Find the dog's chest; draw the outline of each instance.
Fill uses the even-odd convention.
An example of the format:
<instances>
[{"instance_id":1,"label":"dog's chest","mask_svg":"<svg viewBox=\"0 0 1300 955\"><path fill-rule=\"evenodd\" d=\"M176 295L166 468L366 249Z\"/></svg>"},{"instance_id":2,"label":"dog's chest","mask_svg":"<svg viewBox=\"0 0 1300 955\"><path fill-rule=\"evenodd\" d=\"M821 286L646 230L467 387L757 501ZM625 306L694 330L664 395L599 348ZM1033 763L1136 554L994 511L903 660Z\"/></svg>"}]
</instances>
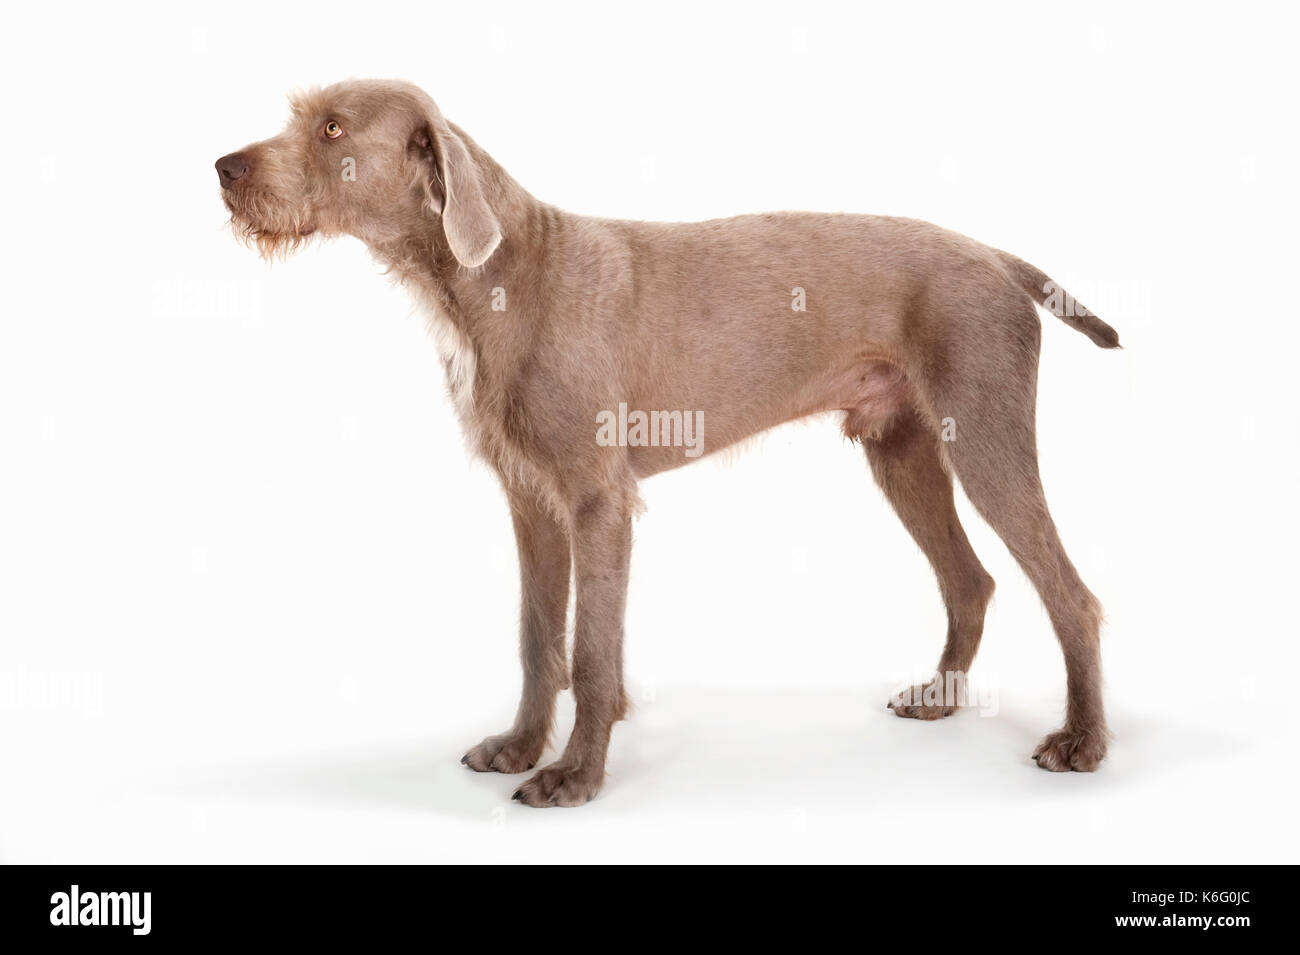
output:
<instances>
[{"instance_id":1,"label":"dog's chest","mask_svg":"<svg viewBox=\"0 0 1300 955\"><path fill-rule=\"evenodd\" d=\"M419 300L444 366L453 404L470 449L490 464L501 476L508 487L528 487L538 494L559 514L562 498L554 476L539 469L531 457L510 438L494 410L500 410L501 402L478 393L479 357L474 343L449 315L437 297L422 290Z\"/></svg>"},{"instance_id":2,"label":"dog's chest","mask_svg":"<svg viewBox=\"0 0 1300 955\"><path fill-rule=\"evenodd\" d=\"M472 341L452 320L441 305L427 296L421 296L422 310L446 372L448 386L455 410L463 426L471 433L475 430L474 385L477 369L477 357Z\"/></svg>"}]
</instances>

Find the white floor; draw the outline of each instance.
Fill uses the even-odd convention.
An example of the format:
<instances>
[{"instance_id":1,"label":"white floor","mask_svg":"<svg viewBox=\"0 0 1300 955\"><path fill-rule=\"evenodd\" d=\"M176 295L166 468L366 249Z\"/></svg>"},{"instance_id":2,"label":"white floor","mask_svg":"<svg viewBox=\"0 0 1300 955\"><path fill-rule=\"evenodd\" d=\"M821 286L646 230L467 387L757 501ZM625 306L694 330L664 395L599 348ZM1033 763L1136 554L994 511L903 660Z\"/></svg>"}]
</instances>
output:
<instances>
[{"instance_id":1,"label":"white floor","mask_svg":"<svg viewBox=\"0 0 1300 955\"><path fill-rule=\"evenodd\" d=\"M1279 827L1295 796L1274 774L1290 747L1244 700L1221 702L1242 716L1217 727L1184 713L1161 713L1155 701L1122 701L1112 708L1117 741L1104 770L1094 775L1053 775L1034 768L1027 755L1042 731L1053 726L1053 706L1039 699L1002 700L999 714L985 719L972 710L936 725L894 718L882 705L886 684L789 690L660 689L617 731L607 786L599 798L580 810L532 810L507 800L519 777L471 773L457 763L465 743L493 726L488 706L437 732L407 737L356 732L346 744L330 744L320 726L298 725L295 744L271 729L261 738L237 709L222 723L240 731L240 743L189 737L180 721L159 715L151 741L142 725L120 720L51 726L43 741L16 750L8 738L5 775L29 781L0 790L3 861L10 863L445 861L898 861L1189 862L1294 861L1295 827Z\"/></svg>"}]
</instances>

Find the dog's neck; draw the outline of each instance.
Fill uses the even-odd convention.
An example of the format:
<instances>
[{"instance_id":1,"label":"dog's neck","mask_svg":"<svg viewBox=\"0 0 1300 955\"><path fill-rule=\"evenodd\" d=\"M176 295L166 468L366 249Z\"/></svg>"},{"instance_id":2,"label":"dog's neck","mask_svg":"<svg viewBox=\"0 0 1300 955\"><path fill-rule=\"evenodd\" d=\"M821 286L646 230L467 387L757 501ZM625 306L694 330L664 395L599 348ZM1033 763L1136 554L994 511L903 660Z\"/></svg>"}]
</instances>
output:
<instances>
[{"instance_id":1,"label":"dog's neck","mask_svg":"<svg viewBox=\"0 0 1300 955\"><path fill-rule=\"evenodd\" d=\"M535 199L468 136L463 136L477 166L484 195L503 235L499 246L483 265L469 270L458 261L451 250L438 215L423 208L394 234L364 239L374 255L420 295L425 302L471 341L478 344L490 325L502 321L509 313L508 288L519 285L510 278L526 270L534 275L544 268L548 237L560 220L559 211Z\"/></svg>"}]
</instances>

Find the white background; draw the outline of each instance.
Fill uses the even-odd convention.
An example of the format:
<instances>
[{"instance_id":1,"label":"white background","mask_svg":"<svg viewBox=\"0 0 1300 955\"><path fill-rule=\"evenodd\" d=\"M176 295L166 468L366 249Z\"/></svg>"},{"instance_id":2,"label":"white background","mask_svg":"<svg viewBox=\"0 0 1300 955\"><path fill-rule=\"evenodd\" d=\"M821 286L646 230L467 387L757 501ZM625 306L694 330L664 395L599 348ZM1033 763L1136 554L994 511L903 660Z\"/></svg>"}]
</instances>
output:
<instances>
[{"instance_id":1,"label":"white background","mask_svg":"<svg viewBox=\"0 0 1300 955\"><path fill-rule=\"evenodd\" d=\"M1294 862L1297 422L1295 28L1285 7L1095 4L1054 12L1041 5L475 4L343 2L246 9L161 5L15 8L6 27L0 381L0 856L6 862L693 860ZM1028 755L1063 714L1064 667L1043 610L999 540L963 505L968 532L999 587L973 678L996 691L996 715L968 711L936 725L893 718L888 693L934 667L945 623L932 574L832 420L789 426L730 461L707 461L645 483L628 614L628 674L637 712L616 728L605 791L583 810L530 811L507 798L522 777L471 774L457 763L466 747L509 725L518 689L516 559L503 497L491 473L467 458L423 321L353 239L317 245L272 268L230 238L212 161L280 128L289 89L352 76L402 77L418 83L536 196L582 214L689 220L780 208L910 214L960 231L1037 263L1119 330L1126 350L1106 353L1046 315L1039 406L1042 473L1067 549L1110 614L1103 644L1113 752L1096 775L1042 773ZM566 695L557 743L573 720Z\"/></svg>"}]
</instances>

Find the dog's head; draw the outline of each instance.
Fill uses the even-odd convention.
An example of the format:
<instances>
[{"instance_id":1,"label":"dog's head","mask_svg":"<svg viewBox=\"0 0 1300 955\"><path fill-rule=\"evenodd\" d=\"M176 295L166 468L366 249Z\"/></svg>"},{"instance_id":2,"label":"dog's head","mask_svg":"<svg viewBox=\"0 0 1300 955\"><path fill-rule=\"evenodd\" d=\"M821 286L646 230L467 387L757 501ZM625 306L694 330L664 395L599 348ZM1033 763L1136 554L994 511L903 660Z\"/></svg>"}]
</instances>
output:
<instances>
[{"instance_id":1,"label":"dog's head","mask_svg":"<svg viewBox=\"0 0 1300 955\"><path fill-rule=\"evenodd\" d=\"M501 239L500 227L485 197L481 168L470 145L442 116L432 99L414 85L390 81L349 81L291 96L292 116L283 133L220 158L215 166L235 231L268 257L297 248L309 235L351 234L374 246L427 233L439 220L449 248L461 264L474 268L488 259Z\"/></svg>"}]
</instances>

